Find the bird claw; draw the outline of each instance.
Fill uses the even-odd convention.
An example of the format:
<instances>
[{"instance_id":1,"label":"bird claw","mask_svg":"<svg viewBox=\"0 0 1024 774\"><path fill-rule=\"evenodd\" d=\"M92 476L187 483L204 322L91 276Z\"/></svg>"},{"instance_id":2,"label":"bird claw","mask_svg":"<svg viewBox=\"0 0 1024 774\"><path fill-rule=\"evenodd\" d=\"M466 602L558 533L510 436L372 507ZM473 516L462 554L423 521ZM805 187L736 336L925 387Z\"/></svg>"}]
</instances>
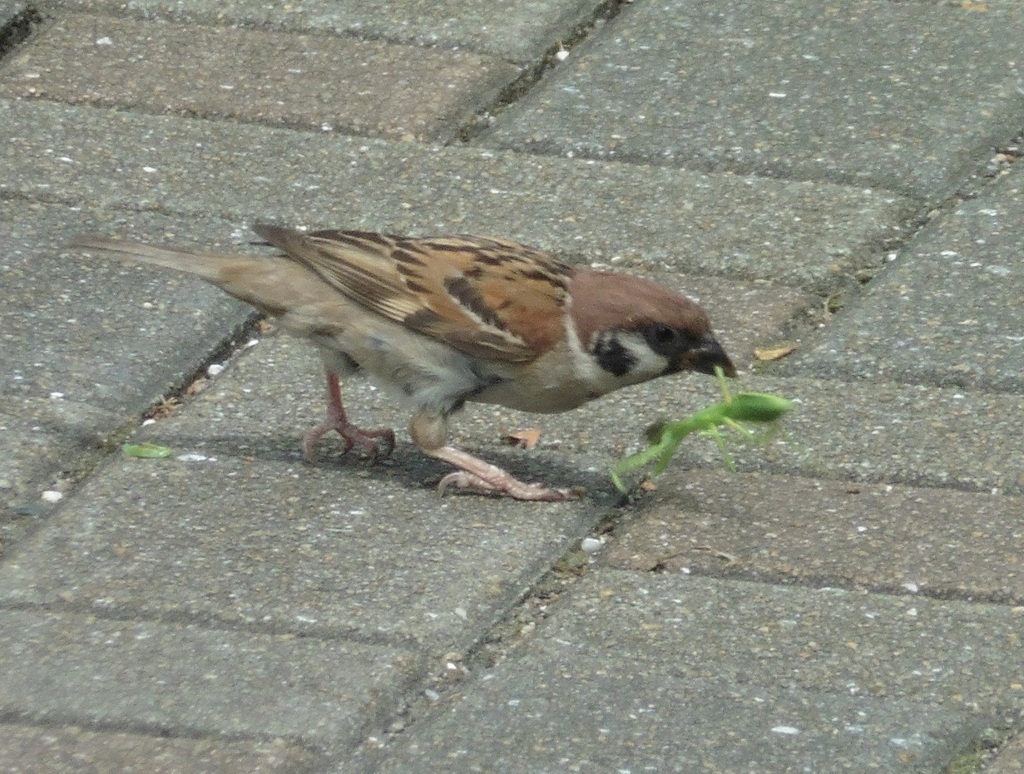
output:
<instances>
[{"instance_id":1,"label":"bird claw","mask_svg":"<svg viewBox=\"0 0 1024 774\"><path fill-rule=\"evenodd\" d=\"M305 458L311 463L315 461L315 449L323 435L332 430L337 431L344 441L343 455L358 445L373 461L389 458L396 445L396 438L393 430L386 428L364 430L346 421L334 422L326 421L307 432L303 439L303 450Z\"/></svg>"},{"instance_id":2,"label":"bird claw","mask_svg":"<svg viewBox=\"0 0 1024 774\"><path fill-rule=\"evenodd\" d=\"M439 495L443 496L448 488L467 490L481 494L496 495L507 495L517 500L532 501L560 502L577 498L583 493L577 489L570 490L554 489L541 484L523 482L506 473L500 480L493 482L486 480L475 474L465 471L456 471L443 477L437 487Z\"/></svg>"}]
</instances>

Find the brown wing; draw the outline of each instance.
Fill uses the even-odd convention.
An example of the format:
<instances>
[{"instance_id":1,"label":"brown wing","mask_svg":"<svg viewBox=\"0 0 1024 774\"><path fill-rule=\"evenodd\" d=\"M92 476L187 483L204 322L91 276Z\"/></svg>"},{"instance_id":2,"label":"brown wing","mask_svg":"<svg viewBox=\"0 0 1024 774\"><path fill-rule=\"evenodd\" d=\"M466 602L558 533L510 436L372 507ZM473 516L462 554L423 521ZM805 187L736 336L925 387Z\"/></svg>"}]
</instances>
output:
<instances>
[{"instance_id":1,"label":"brown wing","mask_svg":"<svg viewBox=\"0 0 1024 774\"><path fill-rule=\"evenodd\" d=\"M561 310L566 301L566 287L573 269L541 252L513 242L469 236L413 239L362 231L320 231L307 233L260 224L253 230L285 254L316 272L329 284L368 309L472 355L510 362L530 361L564 334Z\"/></svg>"}]
</instances>

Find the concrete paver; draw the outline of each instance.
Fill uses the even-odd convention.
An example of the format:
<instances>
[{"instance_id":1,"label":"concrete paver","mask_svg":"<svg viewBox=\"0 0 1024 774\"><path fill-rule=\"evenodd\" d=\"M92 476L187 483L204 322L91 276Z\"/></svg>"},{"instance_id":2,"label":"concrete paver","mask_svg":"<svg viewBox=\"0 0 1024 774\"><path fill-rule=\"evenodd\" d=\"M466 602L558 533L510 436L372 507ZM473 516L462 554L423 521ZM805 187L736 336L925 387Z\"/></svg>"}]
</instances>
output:
<instances>
[{"instance_id":1,"label":"concrete paver","mask_svg":"<svg viewBox=\"0 0 1024 774\"><path fill-rule=\"evenodd\" d=\"M247 0L192 0L186 4L170 0L133 0L126 4L118 0L44 0L40 5L89 10L119 15L127 11L148 18L166 18L206 24L258 25L307 32L356 35L369 40L379 40L444 49L462 49L491 55L515 62L533 62L561 41L572 38L578 28L591 22L604 4L601 0L527 0L497 7L486 0L447 0L443 3L419 2L411 4L406 0L343 0L326 5L318 0L299 0L285 5L254 3Z\"/></svg>"},{"instance_id":2,"label":"concrete paver","mask_svg":"<svg viewBox=\"0 0 1024 774\"><path fill-rule=\"evenodd\" d=\"M8 97L29 94L20 76L37 73L35 99L0 97L0 296L0 502L0 762L15 770L33 757L57 769L210 770L681 770L940 771L982 763L987 749L1019 734L1023 696L1020 568L1024 450L1019 439L1022 362L1015 344L1020 175L1012 148L1023 124L1018 3L855 3L834 7L790 0L770 6L735 0L713 8L568 0L539 3L296 3L46 0L31 7L41 24L0 58ZM578 503L537 505L431 491L446 468L411 447L395 400L358 379L345 386L353 418L366 425L397 424L400 442L391 461L374 466L326 441L316 467L300 460L297 438L324 408L318 361L307 347L274 333L241 353L193 400L136 436L172 447L170 460L134 460L95 445L170 384L180 384L227 339L248 311L182 275L62 253L58 246L81 230L205 246L247 245L253 220L410 233L484 233L519 239L574 261L644 273L699 297L745 372L754 347L797 339L797 356L744 374L737 388L773 391L798 401L780 436L763 447L732 447L738 472L726 474L714 443L692 437L656 486L624 507L605 473L657 416L680 417L720 398L713 379L677 376L609 396L568 415L543 417L472 406L455 421L455 442L525 478L587 487ZM202 63L233 80L187 94L176 74ZM297 50L331 53L331 73L294 73ZM509 449L502 435L518 426L542 429L537 449ZM470 113L495 125L465 144L428 145L462 136ZM1021 749L1010 740L991 765L1020 769ZM132 31L136 68L119 61L119 31ZM418 104L398 104L410 67ZM92 90L114 110L69 102ZM350 131L403 136L417 143L343 135ZM374 53L372 76L355 64L357 52ZM366 94L339 108L353 82Z\"/></svg>"},{"instance_id":3,"label":"concrete paver","mask_svg":"<svg viewBox=\"0 0 1024 774\"><path fill-rule=\"evenodd\" d=\"M462 770L550 771L571 769L732 770L820 770L825 759L829 770L941 770L1001 708L1024 701L1016 666L1005 659L1019 648L1020 614L998 607L866 594L835 589L816 590L669 575L602 570L585 578L525 647L461 694L451 697L431 721L398 739L394 751L376 771L426 771L444 761L458 761Z\"/></svg>"},{"instance_id":4,"label":"concrete paver","mask_svg":"<svg viewBox=\"0 0 1024 774\"><path fill-rule=\"evenodd\" d=\"M637 519L617 534L601 558L611 566L641 571L687 572L764 581L865 588L897 594L917 593L944 598L997 601L1019 604L1024 600L1024 500L1018 497L936 488L907 487L888 484L852 484L848 481L752 473L741 475L722 470L683 470L676 467L657 480L657 492L638 509Z\"/></svg>"},{"instance_id":5,"label":"concrete paver","mask_svg":"<svg viewBox=\"0 0 1024 774\"><path fill-rule=\"evenodd\" d=\"M478 111L494 102L501 91L519 76L519 69L500 60L460 51L441 51L367 41L223 27L171 24L92 15L67 15L48 27L0 67L0 96L33 98L158 113L232 119L326 131L337 131L422 141L448 139Z\"/></svg>"},{"instance_id":6,"label":"concrete paver","mask_svg":"<svg viewBox=\"0 0 1024 774\"><path fill-rule=\"evenodd\" d=\"M60 255L60 246L76 235L118 224L128 231L173 236L176 225L166 217L149 213L124 213L117 216L70 210L67 206L0 200L0 239L6 248L0 267L5 302L0 307L0 468L0 534L9 537L31 523L23 520L50 508L40 500L41 491L64 491L102 455L99 448L108 434L139 417L142 411L201 366L220 340L229 338L253 311L197 280L124 266L119 262L72 262ZM189 235L216 243L231 232L223 222L196 220L188 224Z\"/></svg>"},{"instance_id":7,"label":"concrete paver","mask_svg":"<svg viewBox=\"0 0 1024 774\"><path fill-rule=\"evenodd\" d=\"M564 254L639 270L688 272L819 288L852 282L858 270L877 261L877 244L898 235L918 206L907 198L846 187L705 174L616 163L584 162L468 147L439 148L253 126L104 111L48 103L0 100L0 131L9 138L0 148L0 164L12 171L0 181L0 194L47 198L91 208L149 209L203 218L218 217L241 225L266 218L296 225L381 229L402 233L495 233Z\"/></svg>"},{"instance_id":8,"label":"concrete paver","mask_svg":"<svg viewBox=\"0 0 1024 774\"><path fill-rule=\"evenodd\" d=\"M102 460L101 443L105 433L118 427L124 420L119 415L58 399L39 398L30 400L0 396L0 458L2 465L0 476L0 557L4 554L7 546L54 508L53 498L61 498L74 482Z\"/></svg>"},{"instance_id":9,"label":"concrete paver","mask_svg":"<svg viewBox=\"0 0 1024 774\"><path fill-rule=\"evenodd\" d=\"M624 663L612 655L605 659L582 657L525 660L501 668L473 694L452 701L454 705L411 738L401 740L393 755L359 756L369 772L427 772L440 766L457 766L460 772L553 772L566 770L735 771L817 770L825 761L829 771L940 771L984 724L966 712L939 708L924 709L912 703L750 686L744 682L708 679L689 680L635 663Z\"/></svg>"},{"instance_id":10,"label":"concrete paver","mask_svg":"<svg viewBox=\"0 0 1024 774\"><path fill-rule=\"evenodd\" d=\"M253 310L187 274L157 273L118 261L69 260L61 248L75 236L104 228L181 241L200 239L213 248L232 234L229 225L207 219L189 221L187 234L181 232L182 222L151 213L123 213L111 219L106 213L75 211L61 205L31 204L0 200L0 238L7 247L1 268L5 302L0 310L0 393L10 400L36 400L60 393L59 399L82 404L84 410L102 409L130 418L166 392L169 385L198 369L218 341L243 324Z\"/></svg>"},{"instance_id":11,"label":"concrete paver","mask_svg":"<svg viewBox=\"0 0 1024 774\"><path fill-rule=\"evenodd\" d=\"M749 0L713 4L639 3L631 6L542 85L506 111L483 143L536 151L875 186L933 200L945 197L969 174L984 167L994 147L1014 136L1024 124L1024 109L1019 94L1024 43L1017 33L1024 20L1018 3L927 5L860 0L833 7L799 0L767 4Z\"/></svg>"},{"instance_id":12,"label":"concrete paver","mask_svg":"<svg viewBox=\"0 0 1024 774\"><path fill-rule=\"evenodd\" d=\"M806 355L786 364L786 373L842 374L856 377L970 386L978 389L1021 393L1024 389L1024 269L1024 255L1019 238L1024 229L1024 165L1017 165L976 198L965 202L947 217L939 218L914 238L844 313L843 323L825 332Z\"/></svg>"},{"instance_id":13,"label":"concrete paver","mask_svg":"<svg viewBox=\"0 0 1024 774\"><path fill-rule=\"evenodd\" d=\"M25 12L27 5L25 2L10 0L3 0L0 3L0 36L6 32L15 19Z\"/></svg>"},{"instance_id":14,"label":"concrete paver","mask_svg":"<svg viewBox=\"0 0 1024 774\"><path fill-rule=\"evenodd\" d=\"M213 735L284 738L323 749L351 746L400 708L404 696L418 680L423 667L421 656L402 649L331 640L224 630L200 626L97 619L90 615L9 610L0 614L0 668L4 686L0 704L5 717L18 717L51 724L69 722L126 729L165 730L177 735Z\"/></svg>"},{"instance_id":15,"label":"concrete paver","mask_svg":"<svg viewBox=\"0 0 1024 774\"><path fill-rule=\"evenodd\" d=\"M321 464L313 468L300 459L300 432L323 416L319 360L303 345L276 337L243 356L186 411L152 427L143 437L173 449L175 458L162 461L115 458L0 567L0 597L10 604L57 605L110 614L176 620L188 618L321 636L354 636L364 642L425 643L442 653L466 647L529 588L535 578L593 526L600 512L583 504L520 504L508 509L474 496L438 497L432 485L448 470L412 449L399 425L402 441L392 464L375 466L353 454L340 460L330 455L331 444L325 442ZM388 400L362 383L347 391L352 416L370 427L396 419ZM523 477L549 479L561 486L608 482L601 473L574 475L556 460L530 461ZM489 428L497 447L499 427Z\"/></svg>"},{"instance_id":16,"label":"concrete paver","mask_svg":"<svg viewBox=\"0 0 1024 774\"><path fill-rule=\"evenodd\" d=\"M45 770L51 774L72 774L100 767L126 772L150 772L158 774L186 771L215 771L227 774L260 774L279 771L303 773L321 770L324 761L315 753L284 740L231 742L211 739L169 738L153 735L93 731L74 726L55 728L10 724L0 726L0 754L8 771L16 772Z\"/></svg>"},{"instance_id":17,"label":"concrete paver","mask_svg":"<svg viewBox=\"0 0 1024 774\"><path fill-rule=\"evenodd\" d=\"M1017 736L1009 741L994 760L985 767L986 774L1019 774L1024 771L1024 738Z\"/></svg>"},{"instance_id":18,"label":"concrete paver","mask_svg":"<svg viewBox=\"0 0 1024 774\"><path fill-rule=\"evenodd\" d=\"M740 471L758 470L866 482L879 482L1011 494L1024 493L1024 464L1016 419L1024 408L1024 399L1021 395L971 392L955 389L881 382L747 377L742 382L743 389L780 394L797 402L792 413L783 420L782 431L767 445L733 443L729 447L730 455ZM632 391L634 404L645 407L640 424L662 419L678 419L707 406L718 398L714 384L703 380L697 389L651 394L652 386L640 386ZM721 467L723 457L715 443L695 437L682 445L672 464L680 471L692 466ZM589 431L597 437L620 438L623 431L621 416L597 414L588 418Z\"/></svg>"}]
</instances>

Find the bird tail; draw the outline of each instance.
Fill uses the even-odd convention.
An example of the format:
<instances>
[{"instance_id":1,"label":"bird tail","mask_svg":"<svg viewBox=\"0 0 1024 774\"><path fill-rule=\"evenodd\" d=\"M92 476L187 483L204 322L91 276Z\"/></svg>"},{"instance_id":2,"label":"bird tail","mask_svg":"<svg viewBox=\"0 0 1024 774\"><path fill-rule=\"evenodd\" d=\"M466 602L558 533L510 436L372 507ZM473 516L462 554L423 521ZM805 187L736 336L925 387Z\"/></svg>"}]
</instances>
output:
<instances>
[{"instance_id":1,"label":"bird tail","mask_svg":"<svg viewBox=\"0 0 1024 774\"><path fill-rule=\"evenodd\" d=\"M221 271L227 263L238 260L239 256L180 248L163 248L137 242L117 239L96 235L81 235L64 247L68 250L81 250L97 251L143 263L161 266L191 273L215 284L220 284Z\"/></svg>"}]
</instances>

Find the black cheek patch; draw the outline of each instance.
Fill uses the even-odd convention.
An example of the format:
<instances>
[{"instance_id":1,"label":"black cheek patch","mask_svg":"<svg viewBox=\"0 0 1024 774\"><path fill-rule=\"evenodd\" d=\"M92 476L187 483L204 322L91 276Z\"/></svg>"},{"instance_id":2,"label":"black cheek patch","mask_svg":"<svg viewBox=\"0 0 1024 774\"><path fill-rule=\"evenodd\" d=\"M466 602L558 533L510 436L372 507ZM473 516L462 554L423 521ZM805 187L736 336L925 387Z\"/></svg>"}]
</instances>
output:
<instances>
[{"instance_id":1,"label":"black cheek patch","mask_svg":"<svg viewBox=\"0 0 1024 774\"><path fill-rule=\"evenodd\" d=\"M595 344L593 352L601 368L618 377L622 376L629 372L636 363L636 357L632 354L614 337L600 338Z\"/></svg>"}]
</instances>

